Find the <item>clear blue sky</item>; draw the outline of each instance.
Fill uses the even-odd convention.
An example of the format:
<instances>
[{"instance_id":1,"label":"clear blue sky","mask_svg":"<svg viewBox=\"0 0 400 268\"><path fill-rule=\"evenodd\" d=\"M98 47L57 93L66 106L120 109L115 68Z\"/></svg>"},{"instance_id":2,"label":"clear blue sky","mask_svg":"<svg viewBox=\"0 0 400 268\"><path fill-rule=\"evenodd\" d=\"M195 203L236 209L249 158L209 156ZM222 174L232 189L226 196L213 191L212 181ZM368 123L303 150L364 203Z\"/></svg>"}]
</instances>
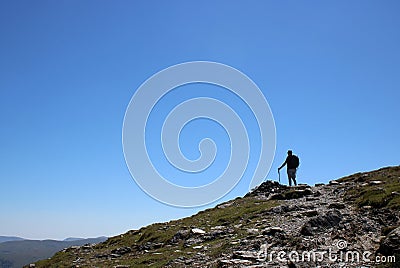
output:
<instances>
[{"instance_id":1,"label":"clear blue sky","mask_svg":"<svg viewBox=\"0 0 400 268\"><path fill-rule=\"evenodd\" d=\"M267 179L277 179L276 169L283 161L289 148L300 156L299 182L307 183L325 182L348 174L399 164L400 133L399 114L400 86L400 1L366 1L216 1L94 1L0 1L0 216L0 235L14 235L30 238L63 238L71 236L85 237L117 234L152 223L184 217L204 208L186 209L167 206L154 200L140 190L131 177L124 161L121 138L125 110L136 89L150 76L171 65L194 60L215 61L229 65L245 73L260 87L269 103L275 119L277 135L276 157ZM246 194L248 184L242 183L219 202ZM215 127L216 136L226 135ZM191 148L184 149L190 155Z\"/></svg>"}]
</instances>

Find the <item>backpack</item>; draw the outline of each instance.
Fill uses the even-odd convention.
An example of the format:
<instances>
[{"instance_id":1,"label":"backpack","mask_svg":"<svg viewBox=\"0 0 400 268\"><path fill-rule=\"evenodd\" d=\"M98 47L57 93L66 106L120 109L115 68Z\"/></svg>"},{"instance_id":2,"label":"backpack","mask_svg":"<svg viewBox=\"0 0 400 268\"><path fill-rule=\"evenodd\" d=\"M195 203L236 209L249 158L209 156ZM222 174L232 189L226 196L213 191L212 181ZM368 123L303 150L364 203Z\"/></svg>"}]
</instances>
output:
<instances>
[{"instance_id":1,"label":"backpack","mask_svg":"<svg viewBox=\"0 0 400 268\"><path fill-rule=\"evenodd\" d=\"M291 163L294 168L298 168L300 163L299 158L298 156L294 155L292 155L291 162Z\"/></svg>"}]
</instances>

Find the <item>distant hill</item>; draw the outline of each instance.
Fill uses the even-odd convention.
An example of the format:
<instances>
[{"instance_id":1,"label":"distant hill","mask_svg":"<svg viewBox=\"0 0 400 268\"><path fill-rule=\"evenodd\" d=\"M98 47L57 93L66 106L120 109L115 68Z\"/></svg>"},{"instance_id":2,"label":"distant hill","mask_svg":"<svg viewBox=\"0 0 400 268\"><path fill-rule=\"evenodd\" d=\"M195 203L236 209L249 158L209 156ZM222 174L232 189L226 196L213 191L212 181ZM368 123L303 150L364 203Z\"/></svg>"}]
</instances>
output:
<instances>
[{"instance_id":1,"label":"distant hill","mask_svg":"<svg viewBox=\"0 0 400 268\"><path fill-rule=\"evenodd\" d=\"M318 267L399 267L400 259L400 165L369 172L358 173L326 184L318 184L314 186L302 185L290 187L268 180L243 197L226 202L187 218L163 223L157 223L113 237L102 243L92 246L72 247L56 253L51 259L43 260L36 263L36 268L61 267L149 267L158 268L193 267L227 268L244 267L295 267L299 268ZM313 252L330 252L331 258L326 255L311 256ZM382 266L378 265L380 260L385 260Z\"/></svg>"},{"instance_id":2,"label":"distant hill","mask_svg":"<svg viewBox=\"0 0 400 268\"><path fill-rule=\"evenodd\" d=\"M0 268L19 268L27 264L35 262L39 260L50 258L52 256L57 252L65 248L73 246L82 246L80 245L99 243L104 241L108 238L104 237L97 238L83 239L78 240L68 241L46 240L24 240L19 237L19 241L9 241L0 243Z\"/></svg>"},{"instance_id":3,"label":"distant hill","mask_svg":"<svg viewBox=\"0 0 400 268\"><path fill-rule=\"evenodd\" d=\"M0 243L11 241L20 241L25 240L24 238L12 236L0 236Z\"/></svg>"},{"instance_id":4,"label":"distant hill","mask_svg":"<svg viewBox=\"0 0 400 268\"><path fill-rule=\"evenodd\" d=\"M63 240L64 241L75 241L82 240L85 238L80 238L70 237Z\"/></svg>"}]
</instances>

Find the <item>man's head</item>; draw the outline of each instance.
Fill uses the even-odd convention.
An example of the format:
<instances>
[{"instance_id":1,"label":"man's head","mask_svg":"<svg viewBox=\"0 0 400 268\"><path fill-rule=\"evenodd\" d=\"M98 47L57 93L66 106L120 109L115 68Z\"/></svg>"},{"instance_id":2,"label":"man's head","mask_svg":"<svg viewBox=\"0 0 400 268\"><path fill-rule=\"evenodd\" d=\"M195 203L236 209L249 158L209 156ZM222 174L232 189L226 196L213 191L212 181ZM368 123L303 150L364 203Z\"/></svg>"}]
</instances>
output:
<instances>
[{"instance_id":1,"label":"man's head","mask_svg":"<svg viewBox=\"0 0 400 268\"><path fill-rule=\"evenodd\" d=\"M292 150L288 150L287 154L290 155L292 155Z\"/></svg>"}]
</instances>

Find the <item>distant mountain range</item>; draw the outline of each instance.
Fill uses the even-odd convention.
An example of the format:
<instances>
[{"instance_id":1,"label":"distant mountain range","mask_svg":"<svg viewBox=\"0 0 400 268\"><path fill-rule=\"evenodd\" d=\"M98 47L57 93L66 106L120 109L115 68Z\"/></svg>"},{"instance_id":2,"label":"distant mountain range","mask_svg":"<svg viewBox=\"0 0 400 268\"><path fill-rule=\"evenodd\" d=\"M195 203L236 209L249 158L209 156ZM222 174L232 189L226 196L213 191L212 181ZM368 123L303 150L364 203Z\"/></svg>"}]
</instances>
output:
<instances>
[{"instance_id":1,"label":"distant mountain range","mask_svg":"<svg viewBox=\"0 0 400 268\"><path fill-rule=\"evenodd\" d=\"M25 240L24 238L12 236L0 236L0 243L11 241L20 241Z\"/></svg>"},{"instance_id":2,"label":"distant mountain range","mask_svg":"<svg viewBox=\"0 0 400 268\"><path fill-rule=\"evenodd\" d=\"M64 241L75 241L82 240L85 238L80 238L70 237L63 240Z\"/></svg>"},{"instance_id":3,"label":"distant mountain range","mask_svg":"<svg viewBox=\"0 0 400 268\"><path fill-rule=\"evenodd\" d=\"M102 237L85 239L79 238L68 238L62 241L52 240L28 240L18 237L0 236L0 268L18 268L30 263L36 262L36 261L49 258L62 249L74 246L78 246L103 242L108 238L106 237Z\"/></svg>"}]
</instances>

